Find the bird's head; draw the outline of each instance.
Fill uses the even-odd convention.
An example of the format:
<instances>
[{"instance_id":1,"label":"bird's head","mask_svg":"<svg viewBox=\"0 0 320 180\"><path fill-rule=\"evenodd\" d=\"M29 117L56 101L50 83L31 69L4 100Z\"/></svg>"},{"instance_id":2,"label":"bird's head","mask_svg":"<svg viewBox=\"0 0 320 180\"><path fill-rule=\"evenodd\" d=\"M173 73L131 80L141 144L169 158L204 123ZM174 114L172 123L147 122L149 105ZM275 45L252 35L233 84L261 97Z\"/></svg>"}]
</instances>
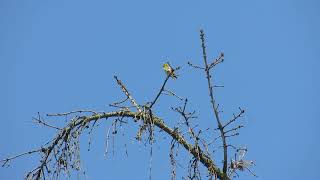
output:
<instances>
[{"instance_id":1,"label":"bird's head","mask_svg":"<svg viewBox=\"0 0 320 180\"><path fill-rule=\"evenodd\" d=\"M167 63L163 64L163 68L167 69L168 67L169 69L169 65L170 64Z\"/></svg>"}]
</instances>

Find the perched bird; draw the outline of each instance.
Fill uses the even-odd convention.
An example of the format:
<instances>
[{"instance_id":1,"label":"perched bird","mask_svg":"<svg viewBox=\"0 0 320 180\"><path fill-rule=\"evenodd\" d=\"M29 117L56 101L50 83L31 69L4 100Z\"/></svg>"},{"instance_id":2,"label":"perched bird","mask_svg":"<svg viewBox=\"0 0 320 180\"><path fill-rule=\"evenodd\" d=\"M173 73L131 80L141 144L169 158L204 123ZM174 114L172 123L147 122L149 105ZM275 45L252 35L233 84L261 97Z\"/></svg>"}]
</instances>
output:
<instances>
[{"instance_id":1,"label":"perched bird","mask_svg":"<svg viewBox=\"0 0 320 180\"><path fill-rule=\"evenodd\" d=\"M177 77L177 76L174 72L174 70L170 65L168 62L164 64L163 63L163 68L165 72L169 77L170 75L172 79L176 79Z\"/></svg>"}]
</instances>

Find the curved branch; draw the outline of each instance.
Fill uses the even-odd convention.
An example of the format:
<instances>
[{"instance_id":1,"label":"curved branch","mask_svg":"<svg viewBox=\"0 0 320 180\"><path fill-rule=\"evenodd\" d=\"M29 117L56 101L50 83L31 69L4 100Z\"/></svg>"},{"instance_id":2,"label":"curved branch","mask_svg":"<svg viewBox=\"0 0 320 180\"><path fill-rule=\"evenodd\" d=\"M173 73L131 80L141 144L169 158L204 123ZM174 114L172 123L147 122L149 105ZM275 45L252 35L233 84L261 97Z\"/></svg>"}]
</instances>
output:
<instances>
[{"instance_id":1,"label":"curved branch","mask_svg":"<svg viewBox=\"0 0 320 180\"><path fill-rule=\"evenodd\" d=\"M136 123L138 119L149 122L152 118L154 125L164 131L174 139L196 158L207 168L210 174L214 174L220 179L224 179L228 178L220 170L215 164L212 159L208 156L198 147L192 145L179 133L177 128L173 129L166 125L162 119L154 115L150 116L145 115L139 112L125 111L114 111L112 112L94 114L90 116L84 116L73 119L69 124L62 129L59 133L51 142L48 146L40 148L43 154L41 162L40 160L40 165L28 173L27 176L38 180L45 175L45 171L47 167L47 165L50 161L50 157L55 156L55 148L63 148L59 145L61 141L66 141L66 140L73 130L79 130L85 126L86 126L92 121L96 121L109 118L116 117L125 117L132 118ZM5 159L6 163L12 159ZM60 159L58 159L56 163L60 163Z\"/></svg>"},{"instance_id":2,"label":"curved branch","mask_svg":"<svg viewBox=\"0 0 320 180\"><path fill-rule=\"evenodd\" d=\"M162 119L154 115L152 115L152 119L154 123L154 125L161 129L182 145L189 152L195 157L198 158L201 162L208 170L211 174L216 174L219 179L228 179L219 169L214 163L212 159L205 154L199 147L195 148L192 144L188 143L186 139L175 129L175 130L166 125ZM148 121L151 119L145 119L143 118L148 118L148 116L144 116L140 113L128 111L117 111L115 112L105 113L91 116L84 120L84 121L88 122L91 121L96 120L99 118L104 119L102 118L115 117L130 117L135 119L139 119Z\"/></svg>"}]
</instances>

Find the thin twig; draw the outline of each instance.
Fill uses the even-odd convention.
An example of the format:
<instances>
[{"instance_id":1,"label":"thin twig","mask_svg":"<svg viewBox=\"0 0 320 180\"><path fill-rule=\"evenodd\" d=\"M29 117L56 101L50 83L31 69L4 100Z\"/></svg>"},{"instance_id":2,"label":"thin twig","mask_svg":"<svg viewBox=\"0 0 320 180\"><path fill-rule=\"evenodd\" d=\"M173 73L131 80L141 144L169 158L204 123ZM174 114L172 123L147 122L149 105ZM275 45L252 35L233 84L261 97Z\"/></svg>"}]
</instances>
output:
<instances>
[{"instance_id":1,"label":"thin twig","mask_svg":"<svg viewBox=\"0 0 320 180\"><path fill-rule=\"evenodd\" d=\"M98 113L92 110L74 110L76 111L72 111L63 113L49 114L46 115L48 116L64 116L77 113L89 113L87 112L91 113L96 114Z\"/></svg>"},{"instance_id":2,"label":"thin twig","mask_svg":"<svg viewBox=\"0 0 320 180\"><path fill-rule=\"evenodd\" d=\"M165 79L157 95L155 99L154 99L149 107L151 110L152 107L156 102L160 96L162 92L163 91L166 84L170 76L170 74L168 74Z\"/></svg>"},{"instance_id":3,"label":"thin twig","mask_svg":"<svg viewBox=\"0 0 320 180\"><path fill-rule=\"evenodd\" d=\"M12 160L13 160L22 156L29 155L37 152L41 152L42 150L42 148L34 150L33 150L26 152L10 157L6 158L2 160L0 160L1 163L3 163L2 166L3 167Z\"/></svg>"},{"instance_id":4,"label":"thin twig","mask_svg":"<svg viewBox=\"0 0 320 180\"><path fill-rule=\"evenodd\" d=\"M224 129L226 127L235 121L239 118L242 117L242 116L245 112L245 110L244 110L239 107L240 112L236 115L233 115L234 117L226 123L223 127Z\"/></svg>"},{"instance_id":5,"label":"thin twig","mask_svg":"<svg viewBox=\"0 0 320 180\"><path fill-rule=\"evenodd\" d=\"M236 127L229 130L225 131L225 135L226 134L233 131L237 131L239 129L245 127L242 125L240 125Z\"/></svg>"},{"instance_id":6,"label":"thin twig","mask_svg":"<svg viewBox=\"0 0 320 180\"><path fill-rule=\"evenodd\" d=\"M117 102L115 102L109 105L115 106L121 104L125 102L130 98L126 97L124 100Z\"/></svg>"},{"instance_id":7,"label":"thin twig","mask_svg":"<svg viewBox=\"0 0 320 180\"><path fill-rule=\"evenodd\" d=\"M44 126L52 128L57 130L61 130L61 128L51 125L40 119L40 116L38 112L39 117L38 116L38 120L37 118L33 118L33 121L34 119L35 123L38 123Z\"/></svg>"},{"instance_id":8,"label":"thin twig","mask_svg":"<svg viewBox=\"0 0 320 180\"><path fill-rule=\"evenodd\" d=\"M187 64L192 67L196 69L200 69L205 70L205 68L192 64L189 60L187 63Z\"/></svg>"},{"instance_id":9,"label":"thin twig","mask_svg":"<svg viewBox=\"0 0 320 180\"><path fill-rule=\"evenodd\" d=\"M219 64L220 62L221 64L224 60L224 53L221 53L219 57L212 62L209 66L209 70L210 69Z\"/></svg>"},{"instance_id":10,"label":"thin twig","mask_svg":"<svg viewBox=\"0 0 320 180\"><path fill-rule=\"evenodd\" d=\"M184 99L182 98L181 97L177 95L173 92L169 90L164 89L163 92L163 94L168 95L170 95L175 97L182 101Z\"/></svg>"}]
</instances>

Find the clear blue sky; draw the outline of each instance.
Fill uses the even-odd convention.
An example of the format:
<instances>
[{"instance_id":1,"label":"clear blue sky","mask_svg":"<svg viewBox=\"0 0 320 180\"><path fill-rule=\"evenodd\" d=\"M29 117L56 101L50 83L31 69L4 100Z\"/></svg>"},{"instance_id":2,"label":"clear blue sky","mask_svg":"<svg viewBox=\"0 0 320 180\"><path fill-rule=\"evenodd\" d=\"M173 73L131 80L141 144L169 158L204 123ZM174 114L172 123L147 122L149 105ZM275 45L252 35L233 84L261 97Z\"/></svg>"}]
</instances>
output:
<instances>
[{"instance_id":1,"label":"clear blue sky","mask_svg":"<svg viewBox=\"0 0 320 180\"><path fill-rule=\"evenodd\" d=\"M251 169L262 179L320 179L319 168L320 160L319 125L319 97L320 21L320 3L315 0L278 0L258 1L252 0L230 1L205 0L195 1L173 1L165 0L154 2L149 1L59 0L52 1L44 0L23 1L19 0L0 0L0 110L1 114L0 139L0 158L38 147L54 136L54 131L42 128L30 122L37 113L64 112L79 109L112 110L107 105L123 96L112 78L115 73L123 80L139 103L144 103L153 98L165 76L161 68L162 63L168 60L174 65L183 66L178 81L169 81L169 87L181 96L190 98L190 109L197 110L199 125L213 127L214 123L209 107L206 83L202 73L190 69L186 64L189 59L198 64L202 64L199 34L199 29L203 28L206 32L209 57L214 58L223 50L227 61L216 69L214 76L215 82L226 87L216 91L217 98L224 110L224 117L228 118L240 106L248 111L243 121L247 127L241 131L241 136L232 140L235 145L247 146L249 150L246 158L255 160L257 166ZM106 124L102 122L93 138L92 151L86 152L88 136L83 137L83 166L87 173L87 179L149 179L149 149L132 140L137 127L129 126L125 137L119 136L116 146L118 150L114 157L105 158L103 154ZM168 150L167 145L170 140L161 138L154 148L152 179L170 179ZM22 179L25 173L37 164L36 157L18 159L8 168L0 168L0 179ZM167 120L169 125L174 125L178 119L168 108L178 103L171 98L165 96L157 107L156 113ZM256 179L245 172L240 174L240 179ZM125 157L123 142L127 142L129 157ZM177 171L182 175L187 165L181 161L183 167Z\"/></svg>"}]
</instances>

